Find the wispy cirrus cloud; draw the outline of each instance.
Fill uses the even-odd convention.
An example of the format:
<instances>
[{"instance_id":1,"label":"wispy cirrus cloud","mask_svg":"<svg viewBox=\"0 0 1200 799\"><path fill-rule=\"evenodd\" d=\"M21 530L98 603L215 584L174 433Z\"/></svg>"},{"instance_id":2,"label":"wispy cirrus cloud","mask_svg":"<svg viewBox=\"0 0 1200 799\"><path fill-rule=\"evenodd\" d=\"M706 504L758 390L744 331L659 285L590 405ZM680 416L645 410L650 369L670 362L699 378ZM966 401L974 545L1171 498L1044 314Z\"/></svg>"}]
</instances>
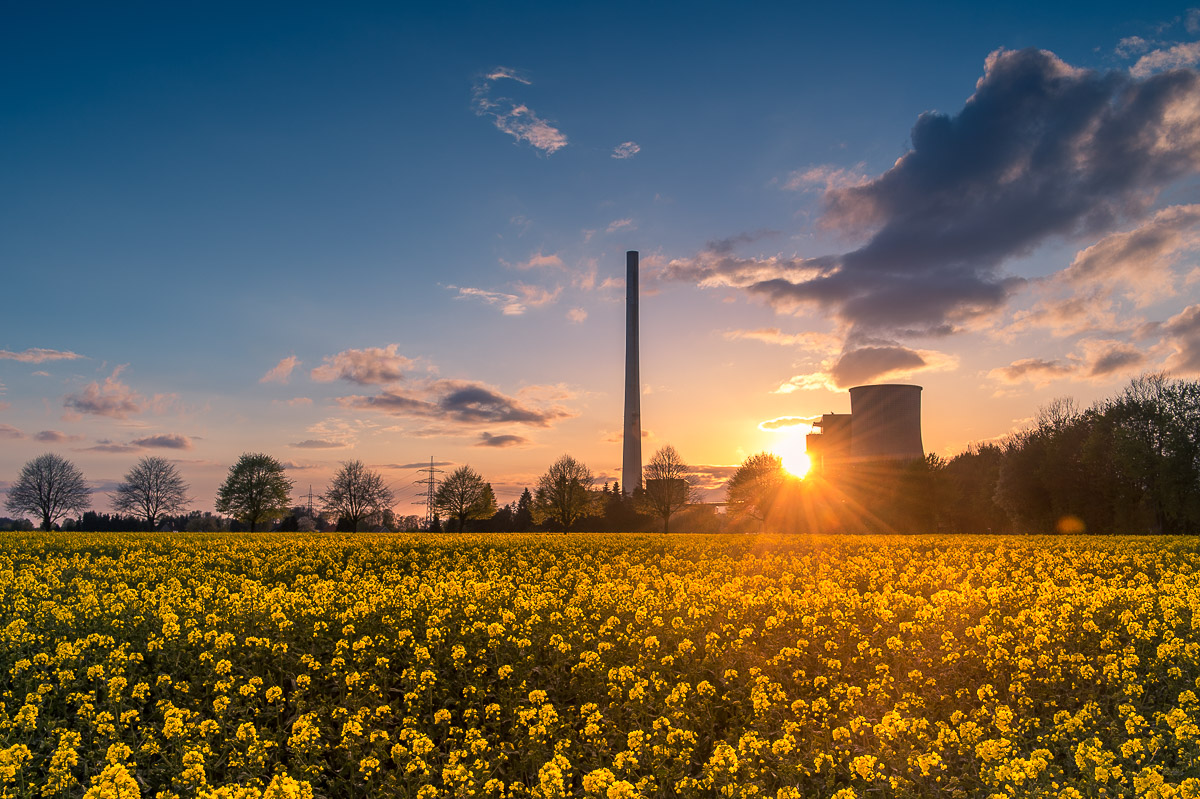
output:
<instances>
[{"instance_id":1,"label":"wispy cirrus cloud","mask_svg":"<svg viewBox=\"0 0 1200 799\"><path fill-rule=\"evenodd\" d=\"M562 288L547 289L543 287L519 283L514 288L517 294L469 287L448 286L447 288L458 292L456 299L472 299L481 301L488 305L499 308L502 314L508 316L521 316L530 308L541 307L555 302L561 294Z\"/></svg>"},{"instance_id":2,"label":"wispy cirrus cloud","mask_svg":"<svg viewBox=\"0 0 1200 799\"><path fill-rule=\"evenodd\" d=\"M333 382L340 379L361 385L378 385L397 382L403 378L405 372L415 365L415 361L398 353L399 344L392 344L382 348L374 347L359 349L349 349L323 359L322 364L312 369L310 375L312 379L318 382Z\"/></svg>"},{"instance_id":3,"label":"wispy cirrus cloud","mask_svg":"<svg viewBox=\"0 0 1200 799\"><path fill-rule=\"evenodd\" d=\"M621 218L610 222L606 229L606 233L612 233L624 230L635 230L636 226L634 220L631 218Z\"/></svg>"},{"instance_id":4,"label":"wispy cirrus cloud","mask_svg":"<svg viewBox=\"0 0 1200 799\"><path fill-rule=\"evenodd\" d=\"M262 383L274 382L284 384L288 382L290 376L294 370L301 362L296 356L292 355L282 359L273 367L260 378L259 382Z\"/></svg>"},{"instance_id":5,"label":"wispy cirrus cloud","mask_svg":"<svg viewBox=\"0 0 1200 799\"><path fill-rule=\"evenodd\" d=\"M7 439L20 439L24 438L24 434L17 428L8 424L0 423L0 438Z\"/></svg>"},{"instance_id":6,"label":"wispy cirrus cloud","mask_svg":"<svg viewBox=\"0 0 1200 799\"><path fill-rule=\"evenodd\" d=\"M62 351L40 348L33 348L18 352L0 350L0 360L12 360L24 363L41 363L51 361L80 359L86 357L70 351Z\"/></svg>"},{"instance_id":7,"label":"wispy cirrus cloud","mask_svg":"<svg viewBox=\"0 0 1200 799\"><path fill-rule=\"evenodd\" d=\"M794 191L817 190L825 192L862 185L870 181L865 172L865 164L861 163L849 168L829 164L817 165L791 172L782 183L782 189Z\"/></svg>"},{"instance_id":8,"label":"wispy cirrus cloud","mask_svg":"<svg viewBox=\"0 0 1200 799\"><path fill-rule=\"evenodd\" d=\"M732 341L744 340L755 341L772 345L802 347L809 350L834 351L842 345L841 338L833 334L814 332L794 333L796 334L785 333L776 327L746 330L742 329L724 331L722 334L725 339Z\"/></svg>"},{"instance_id":9,"label":"wispy cirrus cloud","mask_svg":"<svg viewBox=\"0 0 1200 799\"><path fill-rule=\"evenodd\" d=\"M504 67L498 67L476 81L473 88L473 107L477 116L490 118L496 128L510 135L519 142L525 142L547 156L568 145L568 137L552 124L539 116L526 105L502 96L492 96L496 82L509 81L526 86L532 85L531 81L516 70Z\"/></svg>"},{"instance_id":10,"label":"wispy cirrus cloud","mask_svg":"<svg viewBox=\"0 0 1200 799\"><path fill-rule=\"evenodd\" d=\"M771 431L810 426L821 417L805 417L785 416L759 422L758 429L765 431Z\"/></svg>"}]
</instances>

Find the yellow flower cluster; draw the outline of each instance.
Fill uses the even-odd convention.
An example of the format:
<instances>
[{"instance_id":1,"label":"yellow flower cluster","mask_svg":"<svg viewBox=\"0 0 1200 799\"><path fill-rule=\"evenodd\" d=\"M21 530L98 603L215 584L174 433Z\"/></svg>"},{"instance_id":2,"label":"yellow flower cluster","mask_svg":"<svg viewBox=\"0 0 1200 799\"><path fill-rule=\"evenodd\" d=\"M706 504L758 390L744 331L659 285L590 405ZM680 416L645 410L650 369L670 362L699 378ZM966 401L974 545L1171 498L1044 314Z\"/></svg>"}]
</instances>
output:
<instances>
[{"instance_id":1,"label":"yellow flower cluster","mask_svg":"<svg viewBox=\"0 0 1200 799\"><path fill-rule=\"evenodd\" d=\"M1200 797L1200 541L1185 539L526 535L69 535L0 533L0 799L67 797L94 799L312 799L319 796L508 797L838 797Z\"/></svg>"}]
</instances>

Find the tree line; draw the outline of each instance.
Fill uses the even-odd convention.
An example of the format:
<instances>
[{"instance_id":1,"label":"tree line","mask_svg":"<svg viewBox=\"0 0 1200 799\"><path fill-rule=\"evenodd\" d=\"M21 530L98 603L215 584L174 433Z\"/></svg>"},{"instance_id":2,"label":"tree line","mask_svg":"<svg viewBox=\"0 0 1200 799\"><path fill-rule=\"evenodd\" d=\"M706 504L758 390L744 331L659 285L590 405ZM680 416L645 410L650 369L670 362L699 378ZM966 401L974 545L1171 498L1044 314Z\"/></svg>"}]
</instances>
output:
<instances>
[{"instance_id":1,"label":"tree line","mask_svg":"<svg viewBox=\"0 0 1200 799\"><path fill-rule=\"evenodd\" d=\"M802 479L786 472L779 457L765 452L747 457L726 484L725 513L698 502L695 474L670 444L657 451L644 468L642 484L629 493L616 483L599 488L589 467L565 454L513 503L499 507L490 482L466 464L441 479L433 498L432 525L420 516L395 516L395 495L381 475L358 460L343 462L315 508L291 505L293 485L279 460L262 453L246 453L232 466L215 499L216 514L183 511L190 502L188 488L173 464L160 457L144 457L126 475L110 497L115 516L91 511L91 491L77 467L52 452L27 462L5 500L8 511L36 516L47 531L57 526L83 530L137 529L339 531L364 530L518 532L541 530L614 532L682 529L698 532L785 532L1008 533L1090 532L1183 534L1200 530L1200 382L1170 379L1159 373L1134 379L1120 394L1082 410L1065 398L1040 409L1032 425L1000 440L975 444L948 460L931 454L922 460L828 464L824 472ZM21 529L23 520L0 518L0 529Z\"/></svg>"},{"instance_id":2,"label":"tree line","mask_svg":"<svg viewBox=\"0 0 1200 799\"><path fill-rule=\"evenodd\" d=\"M1071 398L1057 399L1039 410L1032 424L997 441L977 443L948 460L932 454L921 460L836 464L802 481L789 477L776 457L763 452L747 460L729 483L729 518L744 529L769 529L782 532L1041 533L1186 534L1200 532L1200 382L1172 379L1160 373L1134 378L1119 394L1081 410Z\"/></svg>"},{"instance_id":3,"label":"tree line","mask_svg":"<svg viewBox=\"0 0 1200 799\"><path fill-rule=\"evenodd\" d=\"M469 465L460 466L439 483L433 498L433 525L428 525L418 516L395 516L395 495L380 473L355 460L343 462L315 508L291 505L294 484L278 459L263 453L246 453L233 465L217 493L214 506L217 514L183 511L191 502L189 487L173 464L161 457L144 456L125 475L109 498L115 514L100 514L91 509L93 493L81 471L67 459L49 452L26 463L7 494L5 507L11 512L36 516L42 530L65 529L96 531L137 530L256 531L267 529L289 531L440 530L514 532L541 529L573 530L584 526L596 530L645 529L656 517L667 530L670 519L696 497L688 468L669 444L657 453L646 467L646 485L627 497L617 484L597 490L589 467L565 454L538 479L535 493L526 488L518 501L499 508L491 484ZM24 519L0 519L0 529L33 529Z\"/></svg>"}]
</instances>

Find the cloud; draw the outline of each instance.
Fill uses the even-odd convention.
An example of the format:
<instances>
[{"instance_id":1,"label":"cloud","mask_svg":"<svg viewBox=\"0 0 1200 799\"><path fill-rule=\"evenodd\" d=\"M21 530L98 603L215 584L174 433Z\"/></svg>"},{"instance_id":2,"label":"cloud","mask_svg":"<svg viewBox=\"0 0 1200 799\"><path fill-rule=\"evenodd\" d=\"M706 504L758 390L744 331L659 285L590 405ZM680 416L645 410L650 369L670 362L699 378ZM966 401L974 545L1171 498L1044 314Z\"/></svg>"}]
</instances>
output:
<instances>
[{"instance_id":1,"label":"cloud","mask_svg":"<svg viewBox=\"0 0 1200 799\"><path fill-rule=\"evenodd\" d=\"M916 350L896 344L891 343L857 347L825 361L820 371L794 376L777 388L775 393L790 393L801 390L838 390L866 384L906 379L919 372L952 370L958 366L958 357L931 350Z\"/></svg>"},{"instance_id":2,"label":"cloud","mask_svg":"<svg viewBox=\"0 0 1200 799\"><path fill-rule=\"evenodd\" d=\"M525 261L514 264L515 268L523 270L538 268L564 268L564 263L559 255L554 253L547 255L543 254L539 251Z\"/></svg>"},{"instance_id":3,"label":"cloud","mask_svg":"<svg viewBox=\"0 0 1200 799\"><path fill-rule=\"evenodd\" d=\"M24 434L20 430L13 426L8 424L0 423L0 438L11 439L19 439L24 438Z\"/></svg>"},{"instance_id":4,"label":"cloud","mask_svg":"<svg viewBox=\"0 0 1200 799\"><path fill-rule=\"evenodd\" d=\"M1178 44L1166 49L1152 51L1141 57L1129 70L1131 75L1138 78L1145 78L1162 71L1194 66L1200 62L1200 42L1191 42Z\"/></svg>"},{"instance_id":5,"label":"cloud","mask_svg":"<svg viewBox=\"0 0 1200 799\"><path fill-rule=\"evenodd\" d=\"M641 148L638 144L632 141L627 141L615 147L612 153L612 158L622 160L631 158L640 152Z\"/></svg>"},{"instance_id":6,"label":"cloud","mask_svg":"<svg viewBox=\"0 0 1200 799\"><path fill-rule=\"evenodd\" d=\"M1123 59L1144 53L1154 47L1154 43L1139 36L1130 36L1120 40L1116 48L1116 54Z\"/></svg>"},{"instance_id":7,"label":"cloud","mask_svg":"<svg viewBox=\"0 0 1200 799\"><path fill-rule=\"evenodd\" d=\"M85 448L84 451L90 451L120 454L137 452L142 450L137 445L117 443L107 439L101 439L93 446Z\"/></svg>"},{"instance_id":8,"label":"cloud","mask_svg":"<svg viewBox=\"0 0 1200 799\"><path fill-rule=\"evenodd\" d=\"M1188 32L1193 34L1200 33L1200 8L1192 8L1187 11L1184 22L1185 28Z\"/></svg>"},{"instance_id":9,"label":"cloud","mask_svg":"<svg viewBox=\"0 0 1200 799\"><path fill-rule=\"evenodd\" d=\"M585 309L579 308L573 308L568 311L566 315L569 320L574 323L583 323L588 317L588 313Z\"/></svg>"},{"instance_id":10,"label":"cloud","mask_svg":"<svg viewBox=\"0 0 1200 799\"><path fill-rule=\"evenodd\" d=\"M508 293L491 291L469 287L447 286L452 290L457 290L458 294L456 299L477 299L500 309L502 314L508 316L516 316L524 314L527 309L517 295Z\"/></svg>"},{"instance_id":11,"label":"cloud","mask_svg":"<svg viewBox=\"0 0 1200 799\"><path fill-rule=\"evenodd\" d=\"M539 307L550 304L557 300L562 291L561 286L551 290L542 287L519 283L515 285L516 294L466 287L449 286L448 288L458 292L456 299L478 299L489 305L499 308L502 314L508 316L521 316L531 307Z\"/></svg>"},{"instance_id":12,"label":"cloud","mask_svg":"<svg viewBox=\"0 0 1200 799\"><path fill-rule=\"evenodd\" d=\"M1015 361L1008 366L995 368L989 371L988 376L1009 384L1025 381L1040 385L1070 375L1074 370L1072 366L1056 359L1050 360L1035 358L1028 358Z\"/></svg>"},{"instance_id":13,"label":"cloud","mask_svg":"<svg viewBox=\"0 0 1200 799\"><path fill-rule=\"evenodd\" d=\"M1168 360L1167 365L1172 372L1195 375L1200 373L1200 305L1193 304L1187 307L1161 326L1166 336L1166 343L1176 351Z\"/></svg>"},{"instance_id":14,"label":"cloud","mask_svg":"<svg viewBox=\"0 0 1200 799\"><path fill-rule=\"evenodd\" d=\"M845 168L830 164L814 166L790 173L781 187L786 190L800 191L818 189L825 192L862 185L870 180L865 173L865 164L861 163L852 168Z\"/></svg>"},{"instance_id":15,"label":"cloud","mask_svg":"<svg viewBox=\"0 0 1200 799\"><path fill-rule=\"evenodd\" d=\"M548 155L566 146L568 142L567 136L551 124L540 117L527 106L505 97L492 97L491 93L495 82L502 80L511 80L526 86L531 85L531 81L521 75L515 70L503 67L498 67L475 83L473 90L473 107L477 116L491 118L496 128L514 137L518 142L523 141Z\"/></svg>"},{"instance_id":16,"label":"cloud","mask_svg":"<svg viewBox=\"0 0 1200 799\"><path fill-rule=\"evenodd\" d=\"M610 234L620 230L635 230L636 228L633 218L624 218L615 220L608 225L605 231Z\"/></svg>"},{"instance_id":17,"label":"cloud","mask_svg":"<svg viewBox=\"0 0 1200 799\"><path fill-rule=\"evenodd\" d=\"M551 290L542 287L519 283L515 287L521 298L523 304L532 307L541 307L555 302L562 292L561 286Z\"/></svg>"},{"instance_id":18,"label":"cloud","mask_svg":"<svg viewBox=\"0 0 1200 799\"><path fill-rule=\"evenodd\" d=\"M285 470L291 470L298 471L319 469L324 468L325 464L307 461L289 460L285 460L280 463Z\"/></svg>"},{"instance_id":19,"label":"cloud","mask_svg":"<svg viewBox=\"0 0 1200 799\"><path fill-rule=\"evenodd\" d=\"M414 361L398 353L399 344L391 344L384 348L349 349L332 356L325 357L322 364L311 371L311 378L318 382L331 382L340 379L361 385L375 385L399 382L403 377L403 372L414 365Z\"/></svg>"},{"instance_id":20,"label":"cloud","mask_svg":"<svg viewBox=\"0 0 1200 799\"><path fill-rule=\"evenodd\" d=\"M305 449L322 449L343 448L349 445L344 443L319 439L308 439L288 445L291 447Z\"/></svg>"},{"instance_id":21,"label":"cloud","mask_svg":"<svg viewBox=\"0 0 1200 799\"><path fill-rule=\"evenodd\" d=\"M118 377L124 367L119 365L102 384L94 381L88 384L81 393L69 394L64 398L64 406L73 412L123 419L131 415L140 413L148 407L145 397L132 390L129 386L119 381Z\"/></svg>"},{"instance_id":22,"label":"cloud","mask_svg":"<svg viewBox=\"0 0 1200 799\"><path fill-rule=\"evenodd\" d=\"M281 405L289 407L307 407L313 405L313 399L306 397L297 397L284 401L276 400L272 403L276 405Z\"/></svg>"},{"instance_id":23,"label":"cloud","mask_svg":"<svg viewBox=\"0 0 1200 799\"><path fill-rule=\"evenodd\" d=\"M800 417L786 416L764 421L759 423L758 429L764 431L771 431L798 427L809 426L820 417Z\"/></svg>"},{"instance_id":24,"label":"cloud","mask_svg":"<svg viewBox=\"0 0 1200 799\"><path fill-rule=\"evenodd\" d=\"M13 360L25 363L41 363L49 361L80 359L86 357L70 351L61 351L39 348L33 348L18 352L0 350L0 360Z\"/></svg>"},{"instance_id":25,"label":"cloud","mask_svg":"<svg viewBox=\"0 0 1200 799\"><path fill-rule=\"evenodd\" d=\"M411 392L389 389L370 397L358 396L342 397L337 400L343 407L380 412L399 417L430 419L469 425L511 423L547 428L556 421L576 415L560 405L530 405L516 397L508 396L482 383L462 380L443 379L434 381L421 389ZM522 394L536 394L547 387L532 386L522 390Z\"/></svg>"},{"instance_id":26,"label":"cloud","mask_svg":"<svg viewBox=\"0 0 1200 799\"><path fill-rule=\"evenodd\" d=\"M480 440L473 446L484 447L506 448L523 445L529 443L529 439L525 437L513 434L493 435L483 431L480 435Z\"/></svg>"},{"instance_id":27,"label":"cloud","mask_svg":"<svg viewBox=\"0 0 1200 799\"><path fill-rule=\"evenodd\" d=\"M1138 79L1121 72L1100 73L1072 67L1048 52L1029 49L991 53L974 93L956 115L922 113L911 132L911 148L885 173L862 185L831 189L823 195L822 226L865 243L848 253L812 258L784 257L742 259L710 248L695 258L670 263L664 274L695 280L701 285L740 286L781 312L815 310L831 315L851 330L901 335L942 334L989 319L1003 307L1025 280L1000 272L1004 262L1026 255L1053 238L1105 235L1124 221L1144 219L1159 191L1178 179L1194 175L1200 167L1200 74L1186 69Z\"/></svg>"},{"instance_id":28,"label":"cloud","mask_svg":"<svg viewBox=\"0 0 1200 799\"><path fill-rule=\"evenodd\" d=\"M1139 370L1146 362L1148 355L1129 343L1120 341L1087 339L1079 342L1083 353L1079 372L1085 377L1095 379L1102 379Z\"/></svg>"},{"instance_id":29,"label":"cloud","mask_svg":"<svg viewBox=\"0 0 1200 799\"><path fill-rule=\"evenodd\" d=\"M777 327L748 330L730 330L723 333L723 337L730 341L747 340L782 346L795 346L811 349L828 351L835 350L841 346L841 341L836 335L813 332L790 334L784 333Z\"/></svg>"},{"instance_id":30,"label":"cloud","mask_svg":"<svg viewBox=\"0 0 1200 799\"><path fill-rule=\"evenodd\" d=\"M158 448L184 450L189 450L193 448L192 439L185 435L179 434L158 434L134 440L131 444L146 448Z\"/></svg>"},{"instance_id":31,"label":"cloud","mask_svg":"<svg viewBox=\"0 0 1200 799\"><path fill-rule=\"evenodd\" d=\"M1116 331L1136 327L1136 320L1121 322L1118 313L1121 309L1117 291L1140 308L1177 293L1178 267L1184 255L1200 249L1200 204L1167 207L1136 229L1111 234L1077 253L1068 267L1034 285L1039 300L1030 309L1017 312L1007 330L1020 331L1036 327L1047 328L1060 337L1088 331Z\"/></svg>"},{"instance_id":32,"label":"cloud","mask_svg":"<svg viewBox=\"0 0 1200 799\"><path fill-rule=\"evenodd\" d=\"M260 378L260 383L275 382L283 384L287 383L292 372L300 363L299 359L293 355L282 359L276 365Z\"/></svg>"},{"instance_id":33,"label":"cloud","mask_svg":"<svg viewBox=\"0 0 1200 799\"><path fill-rule=\"evenodd\" d=\"M1196 250L1200 245L1200 203L1162 209L1151 220L1131 231L1114 233L1078 253L1071 264L1062 274L1062 279L1075 286L1097 283L1109 285L1114 281L1121 281L1131 288L1141 306L1161 296L1171 293L1172 268L1183 253Z\"/></svg>"},{"instance_id":34,"label":"cloud","mask_svg":"<svg viewBox=\"0 0 1200 799\"><path fill-rule=\"evenodd\" d=\"M74 435L55 430L43 430L33 435L33 438L38 441L50 443L66 443L80 441L86 437L79 435Z\"/></svg>"}]
</instances>

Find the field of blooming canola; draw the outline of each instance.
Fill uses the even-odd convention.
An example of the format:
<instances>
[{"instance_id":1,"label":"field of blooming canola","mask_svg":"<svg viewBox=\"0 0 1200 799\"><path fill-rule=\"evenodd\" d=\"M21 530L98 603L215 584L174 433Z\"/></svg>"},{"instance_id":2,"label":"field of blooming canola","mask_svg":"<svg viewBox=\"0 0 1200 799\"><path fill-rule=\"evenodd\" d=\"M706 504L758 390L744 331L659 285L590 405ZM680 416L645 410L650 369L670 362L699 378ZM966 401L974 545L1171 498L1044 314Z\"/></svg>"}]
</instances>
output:
<instances>
[{"instance_id":1,"label":"field of blooming canola","mask_svg":"<svg viewBox=\"0 0 1200 799\"><path fill-rule=\"evenodd\" d=\"M677 536L250 536L6 534L0 537L0 797L608 797L1200 797L1200 541L1189 539L1053 538L808 538Z\"/></svg>"}]
</instances>

